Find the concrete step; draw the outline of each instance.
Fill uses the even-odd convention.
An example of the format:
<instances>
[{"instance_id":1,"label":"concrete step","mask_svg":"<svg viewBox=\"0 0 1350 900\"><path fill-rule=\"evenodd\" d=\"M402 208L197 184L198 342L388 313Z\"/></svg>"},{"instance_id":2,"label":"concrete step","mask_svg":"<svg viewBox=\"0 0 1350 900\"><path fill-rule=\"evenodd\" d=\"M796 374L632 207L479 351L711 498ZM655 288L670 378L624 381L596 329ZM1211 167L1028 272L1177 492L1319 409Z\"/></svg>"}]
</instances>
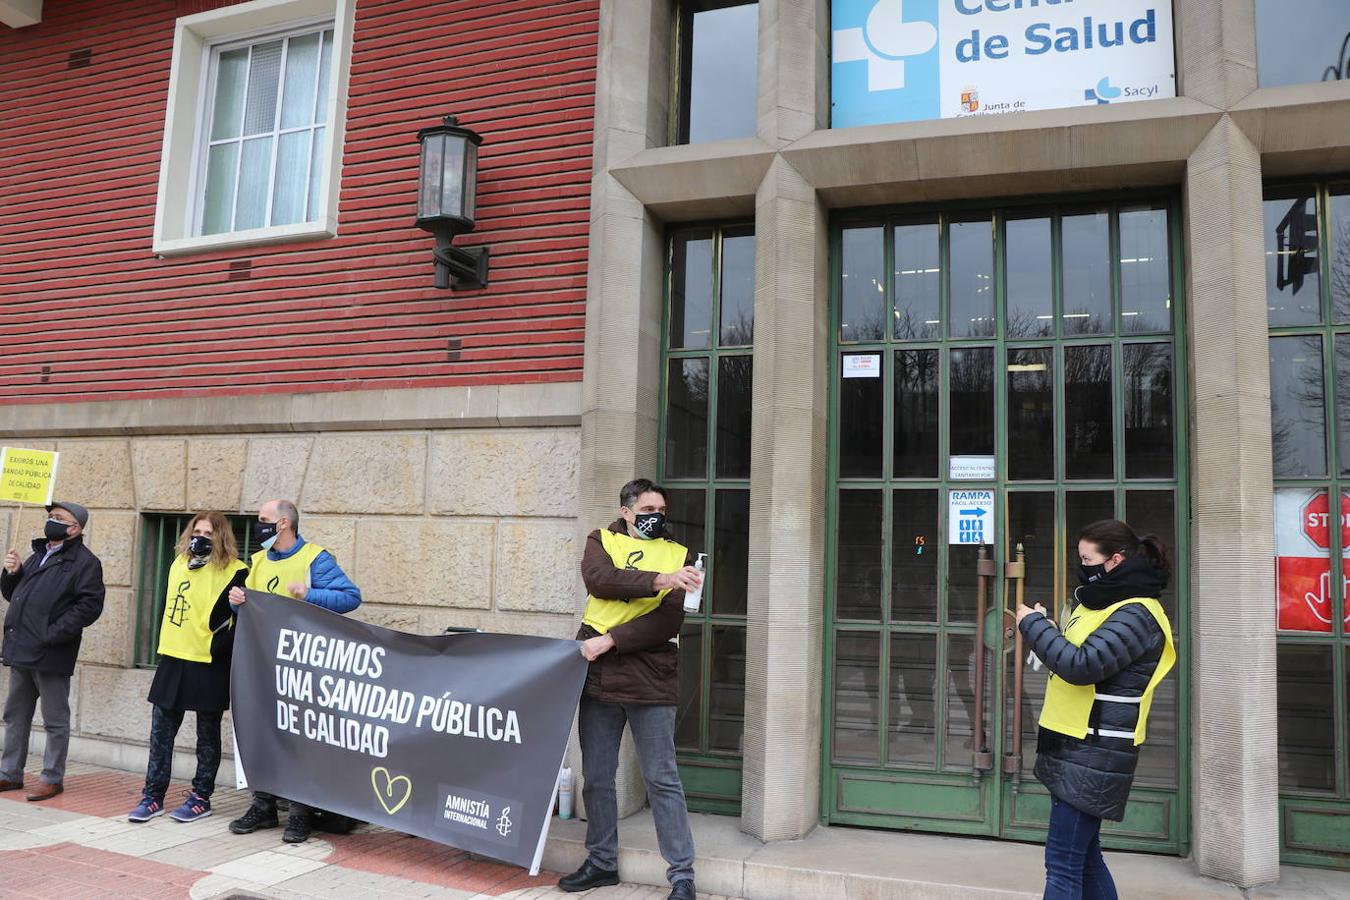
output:
<instances>
[{"instance_id":1,"label":"concrete step","mask_svg":"<svg viewBox=\"0 0 1350 900\"><path fill-rule=\"evenodd\" d=\"M696 882L699 890L747 900L921 900L1038 900L1044 881L1042 846L996 840L820 826L803 840L763 844L740 831L737 818L696 814L690 816L697 851ZM1285 867L1281 883L1245 893L1232 885L1198 875L1189 859L1113 851L1106 856L1121 897L1131 900L1239 900L1244 897L1277 900L1300 898L1350 898L1350 873ZM659 853L650 810L645 810L620 822L620 873L625 882L665 885L665 864ZM573 871L585 858L585 822L554 820L543 864L554 871Z\"/></svg>"}]
</instances>

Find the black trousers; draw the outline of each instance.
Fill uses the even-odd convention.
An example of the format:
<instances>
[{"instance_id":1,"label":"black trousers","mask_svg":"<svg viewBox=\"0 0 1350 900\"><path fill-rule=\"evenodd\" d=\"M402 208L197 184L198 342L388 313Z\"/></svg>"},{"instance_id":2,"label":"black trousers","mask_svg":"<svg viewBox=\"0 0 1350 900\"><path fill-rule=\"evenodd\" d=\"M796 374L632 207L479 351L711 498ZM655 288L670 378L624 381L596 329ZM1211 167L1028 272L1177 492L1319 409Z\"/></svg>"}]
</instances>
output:
<instances>
[{"instance_id":1,"label":"black trousers","mask_svg":"<svg viewBox=\"0 0 1350 900\"><path fill-rule=\"evenodd\" d=\"M186 711L152 704L152 722L146 780L143 794L145 798L163 803L171 778L174 743ZM196 711L197 740L196 752L197 768L192 783L193 791L202 799L209 799L213 793L221 759L221 726L223 711Z\"/></svg>"}]
</instances>

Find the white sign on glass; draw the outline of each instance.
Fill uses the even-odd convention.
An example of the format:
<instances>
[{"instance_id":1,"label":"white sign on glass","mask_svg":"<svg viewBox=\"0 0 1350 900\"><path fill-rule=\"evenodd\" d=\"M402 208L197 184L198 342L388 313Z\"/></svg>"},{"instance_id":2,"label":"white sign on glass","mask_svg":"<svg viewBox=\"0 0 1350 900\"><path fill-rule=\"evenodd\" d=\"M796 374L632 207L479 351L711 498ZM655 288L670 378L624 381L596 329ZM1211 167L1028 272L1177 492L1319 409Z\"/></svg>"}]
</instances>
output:
<instances>
[{"instance_id":1,"label":"white sign on glass","mask_svg":"<svg viewBox=\"0 0 1350 900\"><path fill-rule=\"evenodd\" d=\"M857 354L843 356L843 378L879 378L881 374L881 358L879 354Z\"/></svg>"},{"instance_id":2,"label":"white sign on glass","mask_svg":"<svg viewBox=\"0 0 1350 900\"><path fill-rule=\"evenodd\" d=\"M993 480L995 476L995 460L993 456L951 456L949 464L949 479L954 480Z\"/></svg>"}]
</instances>

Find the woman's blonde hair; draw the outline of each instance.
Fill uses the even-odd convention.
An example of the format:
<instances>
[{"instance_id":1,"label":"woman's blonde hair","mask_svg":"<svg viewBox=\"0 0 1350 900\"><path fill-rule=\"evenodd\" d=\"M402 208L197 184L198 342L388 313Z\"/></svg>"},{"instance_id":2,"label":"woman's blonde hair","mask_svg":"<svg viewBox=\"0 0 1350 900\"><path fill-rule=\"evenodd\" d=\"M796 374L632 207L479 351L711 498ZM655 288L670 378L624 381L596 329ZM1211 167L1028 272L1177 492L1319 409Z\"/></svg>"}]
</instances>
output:
<instances>
[{"instance_id":1,"label":"woman's blonde hair","mask_svg":"<svg viewBox=\"0 0 1350 900\"><path fill-rule=\"evenodd\" d=\"M213 533L212 542L212 550L208 562L213 565L225 565L238 558L238 548L230 525L224 514L214 511L197 513L189 522L179 539L177 548L179 555L189 556L188 545L195 527L199 521L205 520L211 525Z\"/></svg>"}]
</instances>

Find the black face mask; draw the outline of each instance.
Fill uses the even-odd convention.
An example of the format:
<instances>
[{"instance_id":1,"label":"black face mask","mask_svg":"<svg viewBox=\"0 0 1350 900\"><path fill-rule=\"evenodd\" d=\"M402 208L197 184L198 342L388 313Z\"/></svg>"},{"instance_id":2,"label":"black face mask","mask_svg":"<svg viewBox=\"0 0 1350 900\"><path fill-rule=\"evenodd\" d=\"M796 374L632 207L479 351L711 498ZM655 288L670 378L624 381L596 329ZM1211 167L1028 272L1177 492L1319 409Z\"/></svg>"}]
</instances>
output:
<instances>
[{"instance_id":1,"label":"black face mask","mask_svg":"<svg viewBox=\"0 0 1350 900\"><path fill-rule=\"evenodd\" d=\"M275 537L277 533L277 523L269 523L258 520L253 524L253 530L256 541L260 544Z\"/></svg>"},{"instance_id":2,"label":"black face mask","mask_svg":"<svg viewBox=\"0 0 1350 900\"><path fill-rule=\"evenodd\" d=\"M195 535L190 538L188 545L189 554L196 557L203 557L209 555L212 550L212 538L199 535Z\"/></svg>"},{"instance_id":3,"label":"black face mask","mask_svg":"<svg viewBox=\"0 0 1350 900\"><path fill-rule=\"evenodd\" d=\"M1085 585L1096 581L1103 577L1106 573L1105 564L1101 564L1089 566L1080 564L1079 571L1080 582Z\"/></svg>"},{"instance_id":4,"label":"black face mask","mask_svg":"<svg viewBox=\"0 0 1350 900\"><path fill-rule=\"evenodd\" d=\"M68 532L70 526L63 522L53 519L48 519L45 524L44 529L44 534L47 540L52 541L63 541L69 537Z\"/></svg>"},{"instance_id":5,"label":"black face mask","mask_svg":"<svg viewBox=\"0 0 1350 900\"><path fill-rule=\"evenodd\" d=\"M635 514L634 528L641 539L650 540L661 537L664 532L666 517L663 513L651 513L649 514Z\"/></svg>"}]
</instances>

